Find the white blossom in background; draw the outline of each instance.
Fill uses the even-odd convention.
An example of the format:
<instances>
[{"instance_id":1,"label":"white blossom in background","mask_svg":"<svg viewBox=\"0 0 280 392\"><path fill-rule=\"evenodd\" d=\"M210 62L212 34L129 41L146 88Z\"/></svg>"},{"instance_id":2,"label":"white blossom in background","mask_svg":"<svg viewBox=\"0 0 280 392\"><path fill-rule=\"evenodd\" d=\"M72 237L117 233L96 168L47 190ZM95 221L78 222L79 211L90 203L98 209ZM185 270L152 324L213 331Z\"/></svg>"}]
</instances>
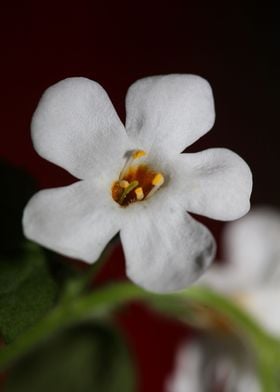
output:
<instances>
[{"instance_id":1,"label":"white blossom in background","mask_svg":"<svg viewBox=\"0 0 280 392\"><path fill-rule=\"evenodd\" d=\"M207 81L195 75L165 75L145 78L136 82L129 88L126 100L127 117L125 128L119 119L106 93L98 83L84 78L68 78L54 85L45 92L34 114L32 122L32 138L35 149L43 157L67 170L80 180L70 186L40 191L30 201L24 211L23 224L26 237L62 254L91 263L97 260L107 243L119 232L125 254L127 274L136 284L153 291L164 292L182 289L195 281L210 264L215 254L215 242L207 228L192 218L186 211L221 220L234 220L248 213L252 182L251 173L246 163L236 154L226 149L218 148L196 153L180 153L212 128L215 118L212 91Z\"/></svg>"},{"instance_id":2,"label":"white blossom in background","mask_svg":"<svg viewBox=\"0 0 280 392\"><path fill-rule=\"evenodd\" d=\"M174 372L170 377L166 384L166 392L214 392L218 391L227 392L261 392L261 387L252 367L248 361L243 358L238 360L231 355L220 348L220 351L214 350L202 341L195 340L182 346L178 351L176 359Z\"/></svg>"},{"instance_id":3,"label":"white blossom in background","mask_svg":"<svg viewBox=\"0 0 280 392\"><path fill-rule=\"evenodd\" d=\"M279 309L280 305L280 212L274 209L266 207L260 207L251 210L249 214L242 218L234 222L228 224L225 230L223 238L225 258L226 262L222 264L216 264L211 267L204 277L199 280L197 284L204 284L229 296L248 311L271 333L280 336L280 313Z\"/></svg>"},{"instance_id":4,"label":"white blossom in background","mask_svg":"<svg viewBox=\"0 0 280 392\"><path fill-rule=\"evenodd\" d=\"M222 240L225 259L225 263L214 264L197 283L206 285L228 296L248 311L270 332L280 337L280 314L279 310L280 292L280 212L274 209L266 207L257 207L244 217L226 226ZM202 340L196 340L184 345L179 349L176 360L175 369L167 384L167 392L209 392L215 391L215 387L224 392L260 392L261 388L251 361L240 361L240 354L243 360L246 353L244 348L239 345L234 346L231 350L213 350L213 346L219 347L219 341L214 339L211 347ZM234 358L239 351L239 359Z\"/></svg>"}]
</instances>

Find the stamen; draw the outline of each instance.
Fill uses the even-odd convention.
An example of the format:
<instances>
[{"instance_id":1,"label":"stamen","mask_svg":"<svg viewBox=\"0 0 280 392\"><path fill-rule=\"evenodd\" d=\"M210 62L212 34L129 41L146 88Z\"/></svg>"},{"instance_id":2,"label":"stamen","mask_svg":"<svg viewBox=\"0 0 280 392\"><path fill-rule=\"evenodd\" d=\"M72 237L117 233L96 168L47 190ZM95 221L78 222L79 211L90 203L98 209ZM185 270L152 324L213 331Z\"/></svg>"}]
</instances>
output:
<instances>
[{"instance_id":1,"label":"stamen","mask_svg":"<svg viewBox=\"0 0 280 392\"><path fill-rule=\"evenodd\" d=\"M162 173L154 170L145 160L139 163L135 161L140 159L146 155L145 151L139 149L135 149L126 154L127 158L124 166L119 176L119 179L112 184L112 199L122 207L126 207L136 202L145 200L151 197L164 183L166 179Z\"/></svg>"},{"instance_id":2,"label":"stamen","mask_svg":"<svg viewBox=\"0 0 280 392\"><path fill-rule=\"evenodd\" d=\"M139 187L134 190L134 191L136 195L137 200L139 201L143 199L144 197L144 195L142 187Z\"/></svg>"},{"instance_id":3,"label":"stamen","mask_svg":"<svg viewBox=\"0 0 280 392\"><path fill-rule=\"evenodd\" d=\"M127 188L129 186L129 182L125 180L121 180L119 183L120 187L123 188Z\"/></svg>"},{"instance_id":4,"label":"stamen","mask_svg":"<svg viewBox=\"0 0 280 392\"><path fill-rule=\"evenodd\" d=\"M152 181L152 185L154 186L151 190L147 195L145 199L147 199L151 197L160 187L164 182L164 177L161 173L157 173L154 177Z\"/></svg>"},{"instance_id":5,"label":"stamen","mask_svg":"<svg viewBox=\"0 0 280 392\"><path fill-rule=\"evenodd\" d=\"M152 184L155 186L161 186L164 182L164 178L162 174L161 173L157 173L154 178L153 177Z\"/></svg>"},{"instance_id":6,"label":"stamen","mask_svg":"<svg viewBox=\"0 0 280 392\"><path fill-rule=\"evenodd\" d=\"M146 155L146 152L143 150L135 150L132 154L133 159L138 159Z\"/></svg>"},{"instance_id":7,"label":"stamen","mask_svg":"<svg viewBox=\"0 0 280 392\"><path fill-rule=\"evenodd\" d=\"M133 161L142 157L146 155L146 152L143 150L134 150L128 159L120 173L119 177L119 181L122 180L127 170L131 165Z\"/></svg>"},{"instance_id":8,"label":"stamen","mask_svg":"<svg viewBox=\"0 0 280 392\"><path fill-rule=\"evenodd\" d=\"M127 195L140 184L139 183L138 181L133 181L125 188L124 188L123 192L119 200L119 204L122 205Z\"/></svg>"}]
</instances>

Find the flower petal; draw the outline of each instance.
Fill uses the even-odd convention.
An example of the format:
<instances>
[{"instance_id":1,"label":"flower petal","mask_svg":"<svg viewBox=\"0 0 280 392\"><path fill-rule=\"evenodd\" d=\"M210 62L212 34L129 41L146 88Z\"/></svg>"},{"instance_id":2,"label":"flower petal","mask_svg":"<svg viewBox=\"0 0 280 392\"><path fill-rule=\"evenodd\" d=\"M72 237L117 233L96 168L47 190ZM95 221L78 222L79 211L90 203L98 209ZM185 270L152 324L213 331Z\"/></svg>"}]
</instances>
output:
<instances>
[{"instance_id":1,"label":"flower petal","mask_svg":"<svg viewBox=\"0 0 280 392\"><path fill-rule=\"evenodd\" d=\"M211 335L211 339L205 338L198 340L194 340L181 347L177 355L175 371L172 377L167 384L167 392L198 392L214 390L220 390L221 385L228 391L249 392L260 392L261 390L259 382L254 369L252 359L244 349L228 339L221 342L218 336L215 340Z\"/></svg>"},{"instance_id":2,"label":"flower petal","mask_svg":"<svg viewBox=\"0 0 280 392\"><path fill-rule=\"evenodd\" d=\"M280 337L280 314L274 310L278 308L280 297L280 291L277 287L261 286L257 286L253 279L250 278L249 274L252 271L248 267L249 273L246 273L247 265L243 263L243 270L232 263L228 263L224 265L213 264L205 274L198 280L197 285L201 285L206 286L229 296L232 300L252 314L264 327L270 330L270 332L276 333L277 332ZM252 273L254 277L254 269Z\"/></svg>"},{"instance_id":3,"label":"flower petal","mask_svg":"<svg viewBox=\"0 0 280 392\"><path fill-rule=\"evenodd\" d=\"M163 197L156 195L150 206L144 204L140 214L135 215L135 219L127 219L126 224L122 226L120 234L126 259L127 275L137 284L149 290L157 292L168 292L182 289L189 285L197 279L210 264L215 254L215 241L207 228L196 221L192 218L180 207L168 200L163 201Z\"/></svg>"},{"instance_id":4,"label":"flower petal","mask_svg":"<svg viewBox=\"0 0 280 392\"><path fill-rule=\"evenodd\" d=\"M279 285L280 279L280 213L278 210L266 207L260 207L254 209L247 215L241 219L226 226L223 238L226 259L239 271L239 277L243 276L243 281L247 280L247 288L249 284L254 287L257 285L261 286L268 285Z\"/></svg>"},{"instance_id":5,"label":"flower petal","mask_svg":"<svg viewBox=\"0 0 280 392\"><path fill-rule=\"evenodd\" d=\"M204 358L204 354L199 343L192 341L194 342L189 342L181 347L178 352L176 358L175 371L169 379L166 386L167 392L199 392L204 390L204 378L206 377L201 377L201 373L204 371L203 366Z\"/></svg>"},{"instance_id":6,"label":"flower petal","mask_svg":"<svg viewBox=\"0 0 280 392\"><path fill-rule=\"evenodd\" d=\"M26 237L48 248L56 251L67 256L80 259L90 263L94 262L98 257L108 242L120 229L118 217L118 209L105 193L100 184L94 185L88 181L81 181L67 187L45 190L38 192L29 202L25 209L23 219L23 226Z\"/></svg>"},{"instance_id":7,"label":"flower petal","mask_svg":"<svg viewBox=\"0 0 280 392\"><path fill-rule=\"evenodd\" d=\"M195 75L186 75L173 74L169 75L148 77L137 81L129 88L126 99L127 117L126 126L129 136L137 140L142 148L150 150L152 146L157 149L161 148L167 151L180 152L198 139L212 128L215 118L213 97L211 87L205 79Z\"/></svg>"},{"instance_id":8,"label":"flower petal","mask_svg":"<svg viewBox=\"0 0 280 392\"><path fill-rule=\"evenodd\" d=\"M47 89L40 101L32 119L32 138L36 151L44 158L66 169L78 178L84 178L90 174L94 176L120 163L126 149L127 137L125 130L116 113L106 92L98 83L84 78L75 77L63 80Z\"/></svg>"},{"instance_id":9,"label":"flower petal","mask_svg":"<svg viewBox=\"0 0 280 392\"><path fill-rule=\"evenodd\" d=\"M201 285L209 287L215 290L229 295L239 290L243 290L247 283L243 276L242 271L240 271L235 268L229 263L223 263L222 265L215 263L206 271L206 273L197 281L197 285Z\"/></svg>"},{"instance_id":10,"label":"flower petal","mask_svg":"<svg viewBox=\"0 0 280 392\"><path fill-rule=\"evenodd\" d=\"M199 153L181 154L176 162L178 174L174 180L174 190L176 187L176 196L178 196L187 211L220 220L232 220L240 217L247 213L250 207L250 198L252 187L252 175L250 169L243 159L230 150L219 148L205 150Z\"/></svg>"},{"instance_id":11,"label":"flower petal","mask_svg":"<svg viewBox=\"0 0 280 392\"><path fill-rule=\"evenodd\" d=\"M249 392L247 391L254 392L261 392L262 388L259 382L256 371L244 369L241 372L236 374L236 378L231 380L232 382L232 386L239 392Z\"/></svg>"},{"instance_id":12,"label":"flower petal","mask_svg":"<svg viewBox=\"0 0 280 392\"><path fill-rule=\"evenodd\" d=\"M261 325L265 328L271 333L279 337L280 337L280 315L279 310L280 292L279 288L271 288L263 288L257 289L253 291L248 292L244 292L244 295L240 297L239 305L244 306Z\"/></svg>"}]
</instances>

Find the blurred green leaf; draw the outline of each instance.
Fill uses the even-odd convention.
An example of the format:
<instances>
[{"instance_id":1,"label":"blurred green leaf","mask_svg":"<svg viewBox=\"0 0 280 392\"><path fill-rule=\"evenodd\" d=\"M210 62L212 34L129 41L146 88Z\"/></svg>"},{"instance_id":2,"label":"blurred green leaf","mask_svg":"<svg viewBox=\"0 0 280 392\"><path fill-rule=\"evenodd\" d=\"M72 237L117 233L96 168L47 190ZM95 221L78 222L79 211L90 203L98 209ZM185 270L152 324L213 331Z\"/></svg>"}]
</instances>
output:
<instances>
[{"instance_id":1,"label":"blurred green leaf","mask_svg":"<svg viewBox=\"0 0 280 392\"><path fill-rule=\"evenodd\" d=\"M73 392L132 392L134 388L134 372L128 351L120 335L111 328L96 324L87 323L64 331L25 357L12 368L6 385L5 392Z\"/></svg>"},{"instance_id":2,"label":"blurred green leaf","mask_svg":"<svg viewBox=\"0 0 280 392\"><path fill-rule=\"evenodd\" d=\"M45 258L40 248L32 244L28 244L22 258L14 258L7 260L1 260L0 265L0 332L6 342L10 342L44 315L53 306L57 292L57 287L51 276L46 264Z\"/></svg>"}]
</instances>

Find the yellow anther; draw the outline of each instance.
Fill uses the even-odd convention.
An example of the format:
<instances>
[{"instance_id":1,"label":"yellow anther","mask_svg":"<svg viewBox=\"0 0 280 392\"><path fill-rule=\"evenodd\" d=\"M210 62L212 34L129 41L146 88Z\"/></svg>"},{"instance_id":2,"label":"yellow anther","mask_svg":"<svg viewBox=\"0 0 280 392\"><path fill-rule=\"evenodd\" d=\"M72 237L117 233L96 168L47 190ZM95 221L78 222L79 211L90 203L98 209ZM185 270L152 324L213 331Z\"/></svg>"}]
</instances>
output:
<instances>
[{"instance_id":1,"label":"yellow anther","mask_svg":"<svg viewBox=\"0 0 280 392\"><path fill-rule=\"evenodd\" d=\"M164 182L164 177L161 173L157 173L153 178L152 183L153 187L150 192L146 195L145 199L147 199L151 197L160 187Z\"/></svg>"},{"instance_id":2,"label":"yellow anther","mask_svg":"<svg viewBox=\"0 0 280 392\"><path fill-rule=\"evenodd\" d=\"M134 191L136 195L137 200L139 201L143 199L144 197L144 195L142 187L139 187L134 190Z\"/></svg>"},{"instance_id":3,"label":"yellow anther","mask_svg":"<svg viewBox=\"0 0 280 392\"><path fill-rule=\"evenodd\" d=\"M129 186L129 182L125 180L121 180L119 183L120 187L123 188L127 188Z\"/></svg>"},{"instance_id":4,"label":"yellow anther","mask_svg":"<svg viewBox=\"0 0 280 392\"><path fill-rule=\"evenodd\" d=\"M146 152L143 150L135 150L132 154L132 158L134 159L138 159L146 155Z\"/></svg>"},{"instance_id":5,"label":"yellow anther","mask_svg":"<svg viewBox=\"0 0 280 392\"><path fill-rule=\"evenodd\" d=\"M161 173L157 173L153 179L152 181L152 185L159 187L160 186L164 183L164 178L162 174Z\"/></svg>"},{"instance_id":6,"label":"yellow anther","mask_svg":"<svg viewBox=\"0 0 280 392\"><path fill-rule=\"evenodd\" d=\"M146 152L142 150L134 150L129 157L126 162L123 168L120 173L119 177L119 181L121 181L124 177L127 171L133 162L133 161L142 157L146 155Z\"/></svg>"}]
</instances>

